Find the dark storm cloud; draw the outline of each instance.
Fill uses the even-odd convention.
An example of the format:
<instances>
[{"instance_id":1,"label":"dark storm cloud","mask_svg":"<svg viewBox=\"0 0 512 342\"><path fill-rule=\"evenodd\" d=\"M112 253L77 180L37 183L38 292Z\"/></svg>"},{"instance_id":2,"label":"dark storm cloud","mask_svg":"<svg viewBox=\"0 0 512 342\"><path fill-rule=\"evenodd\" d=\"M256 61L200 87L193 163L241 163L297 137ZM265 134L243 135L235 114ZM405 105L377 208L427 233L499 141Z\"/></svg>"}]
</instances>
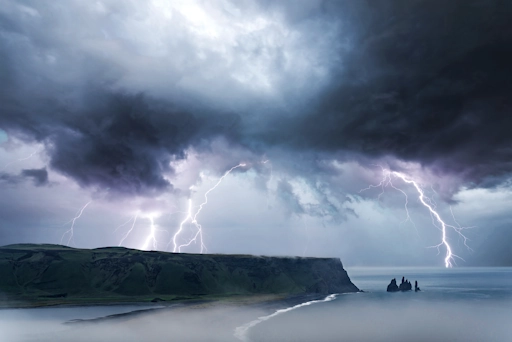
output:
<instances>
[{"instance_id":1,"label":"dark storm cloud","mask_svg":"<svg viewBox=\"0 0 512 342\"><path fill-rule=\"evenodd\" d=\"M173 159L186 158L185 150L190 144L201 145L201 139L209 139L215 134L223 133L229 137L229 128L236 124L237 118L232 115L216 115L218 122L213 123L207 118L200 119L192 114L174 109L171 104L147 100L143 95L97 94L87 96L88 108L81 111L68 111L63 108L61 113L46 112L42 116L39 110L29 113L22 110L1 119L4 127L30 133L38 140L45 143L51 159L51 166L74 179L84 186L97 186L131 194L147 194L172 189L172 185L163 177L173 172L168 163ZM228 127L224 130L223 125Z\"/></svg>"},{"instance_id":2,"label":"dark storm cloud","mask_svg":"<svg viewBox=\"0 0 512 342\"><path fill-rule=\"evenodd\" d=\"M290 130L284 138L300 148L334 151L342 150L370 157L392 156L407 161L415 161L443 172L452 172L475 185L492 186L510 175L512 168L512 115L512 62L512 3L505 1L430 1L388 2L372 2L371 6L361 3L341 4L340 13L351 28L353 49L342 57L342 71L337 74L329 90L323 94L318 108L289 124Z\"/></svg>"},{"instance_id":3,"label":"dark storm cloud","mask_svg":"<svg viewBox=\"0 0 512 342\"><path fill-rule=\"evenodd\" d=\"M233 3L221 12L250 13L249 20L264 15L279 22L241 37L227 55L204 48L206 42L189 39L192 31L179 15L168 21L179 25L154 38L158 32L136 31L148 12L143 3L129 5L114 1L94 10L79 2L72 2L66 6L27 1L24 6L13 3L0 13L0 72L3 91L0 95L0 127L6 131L45 143L51 159L50 166L85 186L97 186L127 193L149 194L173 189L165 175L173 172L169 165L172 160L185 158L188 147L206 148L212 139L223 136L231 144L261 152L276 145L285 150L283 161L294 157L286 151L304 150L355 158L393 157L406 161L414 161L442 172L456 173L471 185L493 186L511 173L512 167L511 65L512 55L511 3L506 1L415 1L343 2L333 1ZM276 32L302 37L288 47L273 43ZM260 85L273 84L272 97L267 98L251 89ZM286 72L287 59L306 55L304 64L296 63ZM283 195L293 201L293 191L284 182L279 184ZM157 58L146 59L146 55L157 56L166 52L169 56L162 65ZM312 45L317 51L309 56L306 52ZM313 79L310 70L324 77ZM317 169L306 171L306 178ZM224 60L235 61L225 67ZM133 25L133 31L121 31Z\"/></svg>"},{"instance_id":4,"label":"dark storm cloud","mask_svg":"<svg viewBox=\"0 0 512 342\"><path fill-rule=\"evenodd\" d=\"M21 175L22 176L27 178L31 178L33 181L35 186L43 186L48 184L49 183L48 178L48 173L45 167L40 169L26 169L22 170Z\"/></svg>"}]
</instances>

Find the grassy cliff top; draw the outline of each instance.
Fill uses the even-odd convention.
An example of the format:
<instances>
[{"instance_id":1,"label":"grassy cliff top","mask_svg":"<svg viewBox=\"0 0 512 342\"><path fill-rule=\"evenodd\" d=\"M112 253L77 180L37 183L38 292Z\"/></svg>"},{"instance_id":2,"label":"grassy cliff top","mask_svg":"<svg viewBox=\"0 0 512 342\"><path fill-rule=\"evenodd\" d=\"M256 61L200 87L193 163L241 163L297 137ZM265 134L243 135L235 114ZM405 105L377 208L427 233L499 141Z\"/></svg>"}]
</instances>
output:
<instances>
[{"instance_id":1,"label":"grassy cliff top","mask_svg":"<svg viewBox=\"0 0 512 342\"><path fill-rule=\"evenodd\" d=\"M169 253L156 251L143 251L121 247L108 247L93 249L79 249L49 244L16 244L0 247L0 301L14 301L32 303L103 303L132 301L165 301L202 298L219 296L280 294L291 295L315 293L322 294L358 291L348 277L339 259L329 258L276 257L243 255Z\"/></svg>"},{"instance_id":2,"label":"grassy cliff top","mask_svg":"<svg viewBox=\"0 0 512 342\"><path fill-rule=\"evenodd\" d=\"M123 252L128 251L148 253L162 253L179 255L216 256L225 256L241 258L262 258L305 259L321 259L325 260L338 259L333 257L314 257L292 256L280 256L264 255L242 254L233 254L211 253L206 254L194 253L177 253L162 251L146 251L132 248L113 246L108 246L89 249L87 248L79 248L55 244L49 244L43 243L39 244L33 243L22 243L20 244L13 244L2 246L0 246L0 249L27 250L33 251L54 250L93 251L114 251Z\"/></svg>"}]
</instances>

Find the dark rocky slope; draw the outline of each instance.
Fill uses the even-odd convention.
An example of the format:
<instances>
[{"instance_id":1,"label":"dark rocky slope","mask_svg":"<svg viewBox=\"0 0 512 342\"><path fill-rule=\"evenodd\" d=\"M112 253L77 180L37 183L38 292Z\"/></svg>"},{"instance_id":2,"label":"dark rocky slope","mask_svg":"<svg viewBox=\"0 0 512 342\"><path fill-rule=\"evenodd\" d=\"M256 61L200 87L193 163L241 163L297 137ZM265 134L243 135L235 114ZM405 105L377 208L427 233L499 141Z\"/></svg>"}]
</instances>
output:
<instances>
[{"instance_id":1,"label":"dark rocky slope","mask_svg":"<svg viewBox=\"0 0 512 342\"><path fill-rule=\"evenodd\" d=\"M71 248L57 245L36 245L28 244L0 247L0 300L20 300L43 303L51 302L60 303L77 303L152 300L166 300L234 295L271 294L303 294L316 293L321 294L355 292L359 289L351 282L339 259L321 258L266 257L246 255L217 255L179 254L160 252L148 252L123 248L113 247L88 250Z\"/></svg>"}]
</instances>

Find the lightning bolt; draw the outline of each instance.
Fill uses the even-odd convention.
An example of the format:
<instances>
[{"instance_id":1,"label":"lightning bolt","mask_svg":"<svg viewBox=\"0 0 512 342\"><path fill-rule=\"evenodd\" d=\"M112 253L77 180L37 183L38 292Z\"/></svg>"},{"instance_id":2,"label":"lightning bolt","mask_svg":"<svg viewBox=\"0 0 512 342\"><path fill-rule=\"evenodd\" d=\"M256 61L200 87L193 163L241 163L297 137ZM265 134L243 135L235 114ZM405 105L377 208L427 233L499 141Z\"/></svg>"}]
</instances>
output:
<instances>
[{"instance_id":1,"label":"lightning bolt","mask_svg":"<svg viewBox=\"0 0 512 342\"><path fill-rule=\"evenodd\" d=\"M401 192L405 197L405 203L406 219L404 222L411 221L408 209L408 196L404 191L396 187L393 183L393 179L399 178L404 182L408 184L412 184L418 194L418 198L422 205L428 209L433 221L433 225L441 230L441 242L436 245L428 247L431 248L437 248L439 254L441 246L444 246L446 250L444 261L445 267L449 268L456 264L455 259L456 258L463 260L462 258L454 254L451 246L449 243L447 235L447 228L451 228L463 238L464 245L469 248L466 243L469 239L461 233L463 229L472 228L470 227L461 227L456 221L450 208L452 215L457 226L447 224L436 210L437 205L435 201L429 197L426 196L423 190L416 181L402 173L385 169L381 167L383 172L383 178L379 184L372 185L359 191L360 193L371 189L380 187L382 190L378 197L379 201L383 193L385 188L389 186L396 190ZM438 223L441 227L437 226Z\"/></svg>"},{"instance_id":2,"label":"lightning bolt","mask_svg":"<svg viewBox=\"0 0 512 342\"><path fill-rule=\"evenodd\" d=\"M153 250L157 250L156 230L156 227L154 222L154 218L153 216L149 216L148 218L150 222L150 233L147 237L142 247L140 248L143 250L147 250L151 242L153 246Z\"/></svg>"},{"instance_id":3,"label":"lightning bolt","mask_svg":"<svg viewBox=\"0 0 512 342\"><path fill-rule=\"evenodd\" d=\"M174 235L172 240L174 248L173 247L173 252L175 253L177 252L181 252L180 248L182 247L177 245L177 239L183 230L184 225L190 220L192 219L192 202L190 198L188 201L188 206L187 215L184 220L180 223L179 228ZM204 245L202 244L201 248Z\"/></svg>"},{"instance_id":4,"label":"lightning bolt","mask_svg":"<svg viewBox=\"0 0 512 342\"><path fill-rule=\"evenodd\" d=\"M0 171L4 171L7 167L13 164L27 160L31 158L36 154L40 152L43 149L38 149L31 153L29 156L12 161L4 165L0 170Z\"/></svg>"},{"instance_id":5,"label":"lightning bolt","mask_svg":"<svg viewBox=\"0 0 512 342\"><path fill-rule=\"evenodd\" d=\"M176 252L181 253L181 248L189 246L193 243L197 243L199 239L200 247L200 253L202 254L207 249L203 241L202 226L198 223L197 218L203 208L208 202L208 194L217 188L228 175L234 170L241 167L245 167L247 165L245 163L241 163L226 171L224 174L217 182L217 183L204 194L204 200L199 206L196 212L192 215L192 202L190 198L188 201L188 208L187 215L183 221L180 224L178 229L174 235L172 240L173 246L173 252L176 253ZM187 242L183 244L178 244L177 240L184 228L184 225L189 222L194 225L197 230L193 238L192 238Z\"/></svg>"},{"instance_id":6,"label":"lightning bolt","mask_svg":"<svg viewBox=\"0 0 512 342\"><path fill-rule=\"evenodd\" d=\"M67 242L68 247L69 246L72 239L73 239L74 233L74 226L77 219L80 218L84 211L91 202L92 204L92 200L88 202L77 212L77 213L75 217L70 221L68 222L71 222L71 227L65 232L64 233L61 238L61 244L62 244L64 237L68 234L69 234L69 238Z\"/></svg>"},{"instance_id":7,"label":"lightning bolt","mask_svg":"<svg viewBox=\"0 0 512 342\"><path fill-rule=\"evenodd\" d=\"M116 228L115 232L120 228L124 226L128 223L133 220L131 227L125 234L120 241L118 245L120 247L125 240L130 234L133 230L137 219L139 214L138 211L134 216L127 221Z\"/></svg>"}]
</instances>

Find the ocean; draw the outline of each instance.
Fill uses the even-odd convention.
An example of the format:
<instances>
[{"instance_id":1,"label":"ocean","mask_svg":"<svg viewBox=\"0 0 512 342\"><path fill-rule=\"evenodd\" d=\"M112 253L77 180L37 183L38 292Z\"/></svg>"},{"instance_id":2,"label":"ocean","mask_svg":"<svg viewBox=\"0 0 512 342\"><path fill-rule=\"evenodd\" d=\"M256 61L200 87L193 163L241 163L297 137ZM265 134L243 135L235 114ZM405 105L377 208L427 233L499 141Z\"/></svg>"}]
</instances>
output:
<instances>
[{"instance_id":1,"label":"ocean","mask_svg":"<svg viewBox=\"0 0 512 342\"><path fill-rule=\"evenodd\" d=\"M294 309L289 308L269 319L260 318L239 339L247 341L413 341L512 341L512 268L349 268L347 272L352 280L365 293L345 294L328 297L311 305L302 305ZM414 287L414 281L418 281L421 291L390 293L385 291L392 277L400 283L402 276L410 280Z\"/></svg>"},{"instance_id":2,"label":"ocean","mask_svg":"<svg viewBox=\"0 0 512 342\"><path fill-rule=\"evenodd\" d=\"M219 302L205 305L179 306L164 308L160 306L129 306L125 305L74 307L54 307L35 309L0 309L0 341L16 342L101 341L245 341L249 342L268 341L345 341L349 342L368 341L394 342L451 341L471 342L512 341L512 268L347 268L351 280L365 293L335 294L287 306L282 303L270 305L239 305ZM402 275L413 283L417 280L422 292L387 293L385 289L393 277L400 283ZM68 324L80 319L93 321ZM139 314L122 314L142 310Z\"/></svg>"}]
</instances>

